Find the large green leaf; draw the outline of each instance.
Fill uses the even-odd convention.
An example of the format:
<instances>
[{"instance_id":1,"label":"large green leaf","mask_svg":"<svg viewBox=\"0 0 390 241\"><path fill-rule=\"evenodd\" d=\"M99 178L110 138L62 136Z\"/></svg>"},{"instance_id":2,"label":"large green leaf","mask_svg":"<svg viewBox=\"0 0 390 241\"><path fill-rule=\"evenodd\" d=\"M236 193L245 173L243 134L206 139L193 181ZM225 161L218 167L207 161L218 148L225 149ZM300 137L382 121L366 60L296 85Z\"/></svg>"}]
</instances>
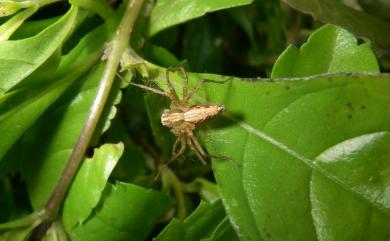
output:
<instances>
[{"instance_id":1,"label":"large green leaf","mask_svg":"<svg viewBox=\"0 0 390 241\"><path fill-rule=\"evenodd\" d=\"M360 36L369 38L383 48L390 49L390 41L387 34L390 30L390 23L360 11L351 8L345 5L341 1L335 0L283 0L288 4L297 9L305 13L311 14L315 18L327 23L336 24Z\"/></svg>"},{"instance_id":2,"label":"large green leaf","mask_svg":"<svg viewBox=\"0 0 390 241\"><path fill-rule=\"evenodd\" d=\"M326 212L317 205L333 206L335 201L331 204L322 197L312 195L320 192L324 197L330 185L336 186L335 194L343 192L356 203L354 211L355 215L360 215L362 205L366 215L381 216L372 223L367 223L367 216L359 216L360 224L357 228L368 237L389 222L390 198L385 198L388 194L389 180L383 177L389 170L389 164L383 164L383 158L370 162L375 156L360 157L360 164L356 159L346 167L339 163L332 168L313 161L331 146L342 152L346 148L341 143L353 138L363 138L368 134L389 131L389 116L383 114L389 108L390 94L390 76L370 74L329 74L309 77L252 82L233 80L224 86L208 85L205 89L210 102L225 104L228 120L222 125L216 125L216 129L205 134L203 139L210 153L231 158L233 162L214 161L215 175L221 189L221 193L228 214L244 240L257 240L261 237L266 240L330 240L322 237L330 237L320 232L328 232L324 226L333 231L333 237L342 236L341 229L334 231L339 225L323 218L328 215L338 220L347 226L349 222L346 211L342 209L320 216L315 212ZM346 32L333 26L326 26L312 34L308 43L299 50L291 46L278 60L273 72L273 77L301 76L338 71L378 71L374 57L365 44L357 45L355 40ZM326 180L329 184L318 184L316 176ZM330 161L337 163L342 160L335 158ZM373 145L375 137L367 141ZM371 180L382 180L375 183ZM359 178L354 179L352 173Z\"/></svg>"},{"instance_id":3,"label":"large green leaf","mask_svg":"<svg viewBox=\"0 0 390 241\"><path fill-rule=\"evenodd\" d=\"M65 229L69 231L77 224L81 224L86 220L98 203L111 173L123 152L123 143L117 144L106 144L95 150L93 158L88 158L84 160L75 178L64 202L62 213L62 219ZM81 198L83 201L79 202Z\"/></svg>"},{"instance_id":4,"label":"large green leaf","mask_svg":"<svg viewBox=\"0 0 390 241\"><path fill-rule=\"evenodd\" d=\"M366 138L370 133L379 138L389 131L390 116L385 114L389 108L390 94L390 75L378 74L378 68L375 57L370 50L368 44L358 44L351 34L334 26L328 25L313 33L308 42L300 50L290 46L281 56L275 65L272 75L275 79L243 80L235 78L229 79L218 75L190 74L192 85L195 80L201 78L219 81L225 81L224 84L206 83L193 99L194 102L206 102L224 104L226 108L225 118L218 118L209 124L207 130L201 129L201 138L209 153L214 156L221 156L213 161L214 173L220 188L223 202L232 224L241 240L328 240L322 237L342 237L337 225L341 222L347 227L350 213L343 209L330 213L318 215L321 205L331 207L334 203L326 202L322 195L334 184L333 194L344 193L357 204L355 212L361 225L355 227L368 237L383 236L385 231L379 232L389 221L390 200L389 195L388 164L384 164L383 157L389 154L382 149L389 139L383 138L378 150L383 150L375 161L369 161L377 158L371 155L356 158L347 166L335 158L325 163L339 163L335 165L324 165L322 158L330 147L340 151L345 150L345 143L354 143L353 138L368 141L369 145L374 145L375 138ZM164 78L157 75L156 80L163 88ZM326 216L339 220L338 224L327 221ZM368 214L375 218L375 222L367 222ZM364 73L336 73L335 72L364 71ZM173 76L178 87L181 78ZM330 185L318 184L324 178ZM328 231L322 227L333 225ZM319 232L330 232L325 235Z\"/></svg>"},{"instance_id":5,"label":"large green leaf","mask_svg":"<svg viewBox=\"0 0 390 241\"><path fill-rule=\"evenodd\" d=\"M176 1L173 3L169 0L158 0L151 13L150 22L149 35L151 36L165 29L192 19L200 17L206 14L206 13L239 6L250 4L253 0L215 0L211 1L197 0L186 0Z\"/></svg>"},{"instance_id":6,"label":"large green leaf","mask_svg":"<svg viewBox=\"0 0 390 241\"><path fill-rule=\"evenodd\" d=\"M33 37L19 40L14 40L4 41L0 43L0 74L1 78L0 85L0 94L2 94L10 89L29 75L50 57L54 52L54 51L60 47L67 36L74 26L78 11L77 7L72 7L62 18L52 25Z\"/></svg>"},{"instance_id":7,"label":"large green leaf","mask_svg":"<svg viewBox=\"0 0 390 241\"><path fill-rule=\"evenodd\" d=\"M342 188L322 175L318 172L313 173L310 185L310 195L312 207L312 214L319 240L390 240L389 232L390 228L388 203L390 199L389 192L383 190L389 187L389 173L390 167L388 146L390 141L390 132L378 132L364 135L351 139L347 140L329 148L319 155L315 160L318 165L330 173L335 174L339 177L342 182L348 185L346 188ZM351 190L368 199L372 205L368 205L351 194ZM378 206L381 209L387 205L387 212L383 212L377 209Z\"/></svg>"},{"instance_id":8,"label":"large green leaf","mask_svg":"<svg viewBox=\"0 0 390 241\"><path fill-rule=\"evenodd\" d=\"M117 182L115 185L108 185L104 196L90 218L69 232L69 236L72 241L82 240L83 241L106 241L135 240L139 241L146 240L151 230L161 217L172 205L170 198L164 194L156 191L145 189L135 185Z\"/></svg>"}]
</instances>

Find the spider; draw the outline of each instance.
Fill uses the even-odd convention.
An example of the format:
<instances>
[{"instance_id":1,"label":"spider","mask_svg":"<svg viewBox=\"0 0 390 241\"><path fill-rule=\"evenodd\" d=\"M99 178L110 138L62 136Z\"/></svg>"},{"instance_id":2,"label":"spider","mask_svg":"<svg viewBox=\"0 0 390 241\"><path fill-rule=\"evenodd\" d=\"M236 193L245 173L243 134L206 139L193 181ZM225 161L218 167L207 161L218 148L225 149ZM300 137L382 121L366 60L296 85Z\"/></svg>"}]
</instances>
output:
<instances>
[{"instance_id":1,"label":"spider","mask_svg":"<svg viewBox=\"0 0 390 241\"><path fill-rule=\"evenodd\" d=\"M188 87L188 76L184 68L181 67L176 69L168 69L166 73L166 79L168 88L168 92L164 92L160 90L137 84L131 83L131 84L168 97L171 101L170 108L164 110L161 116L161 121L162 125L170 128L172 133L176 136L176 140L172 148L172 156L169 162L174 160L184 153L188 146L195 153L203 164L207 164L204 158L208 156L197 139L194 133L196 125L216 116L221 113L225 108L221 105L208 104L190 105L189 101L191 98L201 86L204 82L204 80L199 81L195 87L189 92ZM181 71L184 77L183 88L183 95L182 99L179 98L174 87L169 77L169 72L175 72L177 71Z\"/></svg>"}]
</instances>

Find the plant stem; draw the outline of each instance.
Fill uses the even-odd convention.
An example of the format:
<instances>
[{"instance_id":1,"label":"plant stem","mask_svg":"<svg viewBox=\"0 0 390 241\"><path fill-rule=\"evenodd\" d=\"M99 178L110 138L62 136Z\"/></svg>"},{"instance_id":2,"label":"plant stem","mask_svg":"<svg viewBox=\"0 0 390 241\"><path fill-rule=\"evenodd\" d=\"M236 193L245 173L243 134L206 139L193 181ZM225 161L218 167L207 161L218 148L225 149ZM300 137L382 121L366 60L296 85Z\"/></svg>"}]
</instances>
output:
<instances>
[{"instance_id":1,"label":"plant stem","mask_svg":"<svg viewBox=\"0 0 390 241\"><path fill-rule=\"evenodd\" d=\"M113 83L118 66L123 53L128 45L133 28L143 3L143 0L133 0L127 2L125 12L112 40L112 47L111 52L109 55L105 69L101 79L97 94L91 107L85 124L75 145L65 168L56 186L44 208L49 220L54 220L58 214L59 210L69 188L80 165L102 113Z\"/></svg>"},{"instance_id":2,"label":"plant stem","mask_svg":"<svg viewBox=\"0 0 390 241\"><path fill-rule=\"evenodd\" d=\"M177 212L177 217L183 222L187 215L186 212L186 207L184 194L183 189L183 184L169 167L165 165L160 165L159 169L161 173L161 178L163 186L162 189L163 191L167 192L172 188L173 191L176 198Z\"/></svg>"}]
</instances>

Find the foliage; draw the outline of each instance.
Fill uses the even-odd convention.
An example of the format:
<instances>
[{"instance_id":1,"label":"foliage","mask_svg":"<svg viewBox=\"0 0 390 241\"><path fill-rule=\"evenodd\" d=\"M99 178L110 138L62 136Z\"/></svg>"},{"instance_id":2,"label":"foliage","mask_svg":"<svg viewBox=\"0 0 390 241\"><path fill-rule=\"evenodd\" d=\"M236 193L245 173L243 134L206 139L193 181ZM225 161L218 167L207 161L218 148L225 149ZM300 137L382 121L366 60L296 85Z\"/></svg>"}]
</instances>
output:
<instances>
[{"instance_id":1,"label":"foliage","mask_svg":"<svg viewBox=\"0 0 390 241\"><path fill-rule=\"evenodd\" d=\"M0 240L27 240L31 238L46 240L201 240L205 241L268 240L390 240L390 114L389 35L388 4L384 1L227 0L223 1L133 1L49 0L30 1L0 0L0 178ZM170 163L171 151L175 138L160 122L161 113L169 106L169 99L128 83L133 82L167 92L166 73L169 68L183 66L188 70L190 88L201 80L205 82L191 99L191 104L212 103L224 105L226 112L197 127L195 134L209 154L209 165L202 165L191 151ZM182 96L183 76L179 73L171 73L171 79L178 93ZM85 155L80 167L72 162L76 154ZM69 188L61 181L64 177L73 180ZM95 101L105 93L108 98L100 102ZM84 137L85 129L92 131L90 137ZM89 146L85 154L79 143ZM52 200L63 194L58 205ZM140 13L136 10L136 4L143 4ZM76 170L75 176L65 170Z\"/></svg>"}]
</instances>

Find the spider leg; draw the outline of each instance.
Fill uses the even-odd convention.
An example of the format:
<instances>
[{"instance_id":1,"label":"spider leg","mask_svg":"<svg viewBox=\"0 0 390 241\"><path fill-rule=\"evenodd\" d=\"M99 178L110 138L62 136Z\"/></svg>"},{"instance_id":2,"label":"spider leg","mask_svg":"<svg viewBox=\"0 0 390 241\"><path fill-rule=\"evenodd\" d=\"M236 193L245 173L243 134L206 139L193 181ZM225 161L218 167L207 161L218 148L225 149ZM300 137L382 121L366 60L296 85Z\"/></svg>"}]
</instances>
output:
<instances>
[{"instance_id":1,"label":"spider leg","mask_svg":"<svg viewBox=\"0 0 390 241\"><path fill-rule=\"evenodd\" d=\"M170 96L166 93L160 90L153 88L143 85L134 83L133 82L129 82L130 85L136 86L140 88L148 90L157 94L158 94L169 97Z\"/></svg>"},{"instance_id":2,"label":"spider leg","mask_svg":"<svg viewBox=\"0 0 390 241\"><path fill-rule=\"evenodd\" d=\"M184 68L183 67L179 67L177 70L177 71L181 71L182 72L184 77L183 88L183 100L187 98L188 94L188 81L189 83L188 75Z\"/></svg>"},{"instance_id":3,"label":"spider leg","mask_svg":"<svg viewBox=\"0 0 390 241\"><path fill-rule=\"evenodd\" d=\"M193 135L191 135L191 138L197 149L201 154L202 156L206 157L208 156L206 152L205 152L195 136Z\"/></svg>"},{"instance_id":4,"label":"spider leg","mask_svg":"<svg viewBox=\"0 0 390 241\"><path fill-rule=\"evenodd\" d=\"M158 94L169 97L170 96L166 93L158 89L150 87L145 85L133 83L132 81L128 81L124 79L123 78L119 73L116 73L116 75L121 81L125 81L124 82L129 84L130 85L136 86L143 89L148 90L157 94Z\"/></svg>"},{"instance_id":5,"label":"spider leg","mask_svg":"<svg viewBox=\"0 0 390 241\"><path fill-rule=\"evenodd\" d=\"M169 91L171 100L174 105L179 105L181 101L180 100L171 81L169 77L169 73L172 72L176 71L172 69L167 69L166 74L166 78Z\"/></svg>"},{"instance_id":6,"label":"spider leg","mask_svg":"<svg viewBox=\"0 0 390 241\"><path fill-rule=\"evenodd\" d=\"M188 75L184 68L183 67L180 67L176 68L170 68L169 71L172 72L180 72L182 73L184 78L183 84L182 88L183 86L183 99L187 97L188 95L188 81L189 83Z\"/></svg>"},{"instance_id":7,"label":"spider leg","mask_svg":"<svg viewBox=\"0 0 390 241\"><path fill-rule=\"evenodd\" d=\"M176 140L172 148L172 153L174 153L172 154L177 153L177 148L180 143L181 145L181 138L176 138Z\"/></svg>"},{"instance_id":8,"label":"spider leg","mask_svg":"<svg viewBox=\"0 0 390 241\"><path fill-rule=\"evenodd\" d=\"M188 103L189 99L191 99L194 94L198 91L205 81L202 79L203 80L199 80L196 85L191 91L183 100L184 103Z\"/></svg>"},{"instance_id":9,"label":"spider leg","mask_svg":"<svg viewBox=\"0 0 390 241\"><path fill-rule=\"evenodd\" d=\"M176 142L179 143L180 143L180 147L179 151L173 150L172 155L173 155L169 161L167 162L169 163L176 159L181 155L183 154L187 146L187 141L185 137L186 136L179 136L175 143L174 148L177 149L177 146Z\"/></svg>"},{"instance_id":10,"label":"spider leg","mask_svg":"<svg viewBox=\"0 0 390 241\"><path fill-rule=\"evenodd\" d=\"M207 165L206 161L205 161L204 157L207 157L207 155L206 153L201 146L197 140L195 136L191 135L190 135L188 136L187 137L187 143L191 150L193 150L198 157L202 163L202 164Z\"/></svg>"},{"instance_id":11,"label":"spider leg","mask_svg":"<svg viewBox=\"0 0 390 241\"><path fill-rule=\"evenodd\" d=\"M211 80L207 79L203 79L199 80L195 86L196 87L193 87L189 94L184 98L183 97L183 102L186 103L188 103L189 99L193 98L192 97L200 88L205 82L219 83L222 84L232 79L232 77L228 77L230 78L220 81Z\"/></svg>"}]
</instances>

